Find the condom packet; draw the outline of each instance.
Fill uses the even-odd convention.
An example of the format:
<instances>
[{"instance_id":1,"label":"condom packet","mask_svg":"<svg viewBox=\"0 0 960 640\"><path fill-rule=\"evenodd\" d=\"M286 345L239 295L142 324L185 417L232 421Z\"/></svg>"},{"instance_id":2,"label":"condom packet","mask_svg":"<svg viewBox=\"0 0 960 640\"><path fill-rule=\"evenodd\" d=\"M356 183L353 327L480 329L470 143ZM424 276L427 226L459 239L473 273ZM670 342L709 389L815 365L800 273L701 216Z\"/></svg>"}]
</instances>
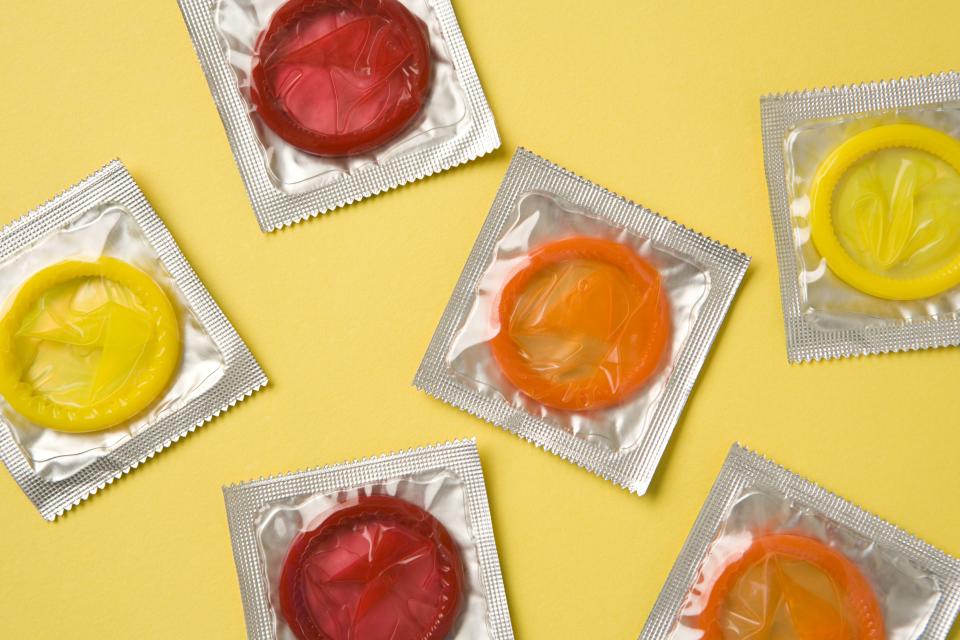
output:
<instances>
[{"instance_id":1,"label":"condom packet","mask_svg":"<svg viewBox=\"0 0 960 640\"><path fill-rule=\"evenodd\" d=\"M795 362L960 345L960 85L960 75L953 73L768 96L761 100L765 165L779 265L782 303L789 361Z\"/></svg>"},{"instance_id":2,"label":"condom packet","mask_svg":"<svg viewBox=\"0 0 960 640\"><path fill-rule=\"evenodd\" d=\"M5 228L0 235L0 298L3 302L0 343L0 457L20 487L46 520L52 520L265 385L266 377L252 354L218 307L122 163L116 160Z\"/></svg>"},{"instance_id":3,"label":"condom packet","mask_svg":"<svg viewBox=\"0 0 960 640\"><path fill-rule=\"evenodd\" d=\"M330 640L360 637L415 637L427 640L502 640L514 638L503 584L481 465L475 439L456 441L227 486L223 489L249 640ZM417 609L395 606L400 602L418 603Z\"/></svg>"},{"instance_id":4,"label":"condom packet","mask_svg":"<svg viewBox=\"0 0 960 640\"><path fill-rule=\"evenodd\" d=\"M437 398L484 419L637 494L644 494L748 265L749 258L585 180L524 149L518 149L414 379L414 385Z\"/></svg>"},{"instance_id":5,"label":"condom packet","mask_svg":"<svg viewBox=\"0 0 960 640\"><path fill-rule=\"evenodd\" d=\"M500 147L499 135L450 0L178 0L261 229L269 232L473 160Z\"/></svg>"},{"instance_id":6,"label":"condom packet","mask_svg":"<svg viewBox=\"0 0 960 640\"><path fill-rule=\"evenodd\" d=\"M960 606L960 561L813 483L740 446L733 445L640 635L640 640L714 638L728 640L751 637L856 638L863 640L941 640L946 638Z\"/></svg>"}]
</instances>

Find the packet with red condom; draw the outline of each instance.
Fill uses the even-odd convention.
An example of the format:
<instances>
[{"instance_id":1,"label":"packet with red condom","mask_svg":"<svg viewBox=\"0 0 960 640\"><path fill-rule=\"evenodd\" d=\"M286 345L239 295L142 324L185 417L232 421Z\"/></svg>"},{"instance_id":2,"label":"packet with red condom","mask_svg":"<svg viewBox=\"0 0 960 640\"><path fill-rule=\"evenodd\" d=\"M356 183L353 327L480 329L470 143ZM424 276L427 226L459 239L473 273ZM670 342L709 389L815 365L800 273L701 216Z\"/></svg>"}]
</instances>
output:
<instances>
[{"instance_id":1,"label":"packet with red condom","mask_svg":"<svg viewBox=\"0 0 960 640\"><path fill-rule=\"evenodd\" d=\"M945 640L960 608L960 561L797 475L741 447L734 444L640 636L640 640L740 640L764 638L796 638L804 640Z\"/></svg>"},{"instance_id":2,"label":"packet with red condom","mask_svg":"<svg viewBox=\"0 0 960 640\"><path fill-rule=\"evenodd\" d=\"M749 263L748 257L624 199L521 149L516 155L413 383L432 395L506 429L639 495L644 493Z\"/></svg>"},{"instance_id":3,"label":"packet with red condom","mask_svg":"<svg viewBox=\"0 0 960 640\"><path fill-rule=\"evenodd\" d=\"M224 493L250 640L381 640L387 638L417 638L423 640L507 640L513 637L478 454L474 440L450 443L226 487Z\"/></svg>"},{"instance_id":4,"label":"packet with red condom","mask_svg":"<svg viewBox=\"0 0 960 640\"><path fill-rule=\"evenodd\" d=\"M180 0L180 5L262 230L270 231L464 163L497 149L500 143L494 121L449 0Z\"/></svg>"}]
</instances>

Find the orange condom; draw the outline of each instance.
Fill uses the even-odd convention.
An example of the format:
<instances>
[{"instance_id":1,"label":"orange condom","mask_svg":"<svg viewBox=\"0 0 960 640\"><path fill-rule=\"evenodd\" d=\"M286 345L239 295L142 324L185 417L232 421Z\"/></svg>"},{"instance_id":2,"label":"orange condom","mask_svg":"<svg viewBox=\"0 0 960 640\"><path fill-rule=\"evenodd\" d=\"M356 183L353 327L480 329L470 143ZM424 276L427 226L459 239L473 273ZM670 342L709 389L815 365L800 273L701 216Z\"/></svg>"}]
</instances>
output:
<instances>
[{"instance_id":1,"label":"orange condom","mask_svg":"<svg viewBox=\"0 0 960 640\"><path fill-rule=\"evenodd\" d=\"M554 242L534 250L502 290L498 307L499 332L490 343L493 355L507 379L523 393L546 406L562 410L583 411L604 408L621 403L642 387L657 370L671 336L670 306L658 270L628 247L614 241L580 236Z\"/></svg>"},{"instance_id":2,"label":"orange condom","mask_svg":"<svg viewBox=\"0 0 960 640\"><path fill-rule=\"evenodd\" d=\"M843 555L818 540L796 534L770 534L758 537L746 551L723 568L722 573L708 588L707 602L694 627L703 632L703 640L881 640L885 637L883 614L872 587L857 567Z\"/></svg>"}]
</instances>

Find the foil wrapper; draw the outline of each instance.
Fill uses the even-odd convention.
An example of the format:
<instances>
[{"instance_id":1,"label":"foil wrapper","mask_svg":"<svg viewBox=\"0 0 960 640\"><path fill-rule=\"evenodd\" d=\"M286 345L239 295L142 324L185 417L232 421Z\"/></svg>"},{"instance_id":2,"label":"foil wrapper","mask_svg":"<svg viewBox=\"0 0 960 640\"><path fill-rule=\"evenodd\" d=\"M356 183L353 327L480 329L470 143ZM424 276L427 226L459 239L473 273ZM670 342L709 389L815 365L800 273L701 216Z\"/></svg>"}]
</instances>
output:
<instances>
[{"instance_id":1,"label":"foil wrapper","mask_svg":"<svg viewBox=\"0 0 960 640\"><path fill-rule=\"evenodd\" d=\"M435 397L509 431L636 494L644 494L750 261L748 257L610 192L551 163L522 148L516 154L415 377L414 385ZM600 408L577 411L544 404L510 383L491 345L503 330L495 310L506 284L541 247L569 239L593 238L641 260L656 272L671 328L658 366L642 384L629 392L613 389L622 401ZM594 299L583 312L597 318L608 311L614 316L622 312L621 300ZM609 356L611 387L619 384L618 358ZM617 333L620 325L614 321L611 334ZM575 351L586 345L570 345ZM582 282L581 292L590 288Z\"/></svg>"},{"instance_id":2,"label":"foil wrapper","mask_svg":"<svg viewBox=\"0 0 960 640\"><path fill-rule=\"evenodd\" d=\"M423 24L429 42L432 78L421 112L405 130L380 147L363 153L336 157L323 157L298 149L273 132L258 115L251 96L253 71L261 35L286 0L180 0L180 7L228 137L236 161L262 231L272 231L474 160L500 147L500 138L450 0L402 0L403 6Z\"/></svg>"},{"instance_id":3,"label":"foil wrapper","mask_svg":"<svg viewBox=\"0 0 960 640\"><path fill-rule=\"evenodd\" d=\"M82 433L57 431L33 423L0 399L0 458L44 518L51 521L267 384L267 379L259 364L199 279L174 240L121 162L115 161L6 227L0 235L0 294L8 305L20 286L35 273L65 260L89 261L107 257L136 266L160 286L170 300L179 322L180 360L165 390L144 411L110 428Z\"/></svg>"},{"instance_id":4,"label":"foil wrapper","mask_svg":"<svg viewBox=\"0 0 960 640\"><path fill-rule=\"evenodd\" d=\"M460 552L464 570L464 598L448 639L505 640L514 638L496 547L481 466L475 440L462 440L227 486L223 490L249 638L253 640L297 640L281 612L279 584L283 563L297 535L339 506L357 500L358 496L393 496L417 506L438 520L450 534Z\"/></svg>"},{"instance_id":5,"label":"foil wrapper","mask_svg":"<svg viewBox=\"0 0 960 640\"><path fill-rule=\"evenodd\" d=\"M865 579L883 620L875 630L888 640L945 640L960 608L960 560L950 556L850 502L738 445L733 446L671 571L639 638L643 640L671 639L675 640L705 637L696 621L724 569L744 556L756 539L773 534L800 536L839 555L855 567L854 571ZM755 608L751 616L738 615L737 624L744 626L771 622L757 618L760 612ZM738 597L768 593L769 585L759 584L737 591ZM799 577L812 594L821 586L801 566ZM727 619L730 637L748 637L734 633L733 618ZM820 616L819 623L830 618Z\"/></svg>"},{"instance_id":6,"label":"foil wrapper","mask_svg":"<svg viewBox=\"0 0 960 640\"><path fill-rule=\"evenodd\" d=\"M865 293L837 277L830 261L816 249L811 238L811 185L819 166L831 151L858 134L885 125L917 124L960 140L960 75L951 73L764 96L761 100L764 158L779 270L781 297L789 362L799 362L960 345L960 287L915 299L886 299ZM893 224L870 232L884 235L876 241L886 253L892 240L905 244L903 248L920 259L938 243L929 241L930 221L917 217L913 229L897 230ZM940 188L940 198L952 198L953 215L939 215L951 229L943 239L939 251L960 234L956 213L960 208L960 199ZM911 207L916 201L919 210L921 200L911 196ZM890 238L898 232L903 238Z\"/></svg>"}]
</instances>

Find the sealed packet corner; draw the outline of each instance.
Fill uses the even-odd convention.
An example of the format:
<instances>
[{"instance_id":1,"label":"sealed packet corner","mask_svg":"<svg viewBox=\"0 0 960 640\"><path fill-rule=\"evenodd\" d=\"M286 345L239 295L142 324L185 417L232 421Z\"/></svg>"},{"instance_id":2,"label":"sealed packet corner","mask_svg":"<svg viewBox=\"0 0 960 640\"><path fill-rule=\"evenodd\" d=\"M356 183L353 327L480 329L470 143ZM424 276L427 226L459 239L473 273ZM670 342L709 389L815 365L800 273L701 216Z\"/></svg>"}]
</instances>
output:
<instances>
[{"instance_id":1,"label":"sealed packet corner","mask_svg":"<svg viewBox=\"0 0 960 640\"><path fill-rule=\"evenodd\" d=\"M733 445L720 472L644 626L639 640L711 638L786 637L819 638L856 638L868 640L945 640L960 608L960 561L842 498L739 445Z\"/></svg>"},{"instance_id":2,"label":"sealed packet corner","mask_svg":"<svg viewBox=\"0 0 960 640\"><path fill-rule=\"evenodd\" d=\"M415 637L427 640L480 639L505 640L514 638L494 537L482 470L474 439L446 443L227 486L223 490L247 627L250 640L329 640L359 637Z\"/></svg>"},{"instance_id":3,"label":"sealed packet corner","mask_svg":"<svg viewBox=\"0 0 960 640\"><path fill-rule=\"evenodd\" d=\"M761 99L764 158L777 253L788 360L797 362L960 345L960 76L954 72L941 74L768 96Z\"/></svg>"},{"instance_id":4,"label":"sealed packet corner","mask_svg":"<svg viewBox=\"0 0 960 640\"><path fill-rule=\"evenodd\" d=\"M644 494L750 261L748 257L585 180L524 149L518 149L414 379L414 385L433 396L507 430L636 494Z\"/></svg>"},{"instance_id":5,"label":"sealed packet corner","mask_svg":"<svg viewBox=\"0 0 960 640\"><path fill-rule=\"evenodd\" d=\"M178 0L261 229L272 231L465 163L495 150L500 144L498 132L450 0Z\"/></svg>"},{"instance_id":6,"label":"sealed packet corner","mask_svg":"<svg viewBox=\"0 0 960 640\"><path fill-rule=\"evenodd\" d=\"M20 487L45 519L52 520L256 391L268 382L260 366L192 269L182 252L121 162L114 161L5 228L0 235L0 413L0 457Z\"/></svg>"}]
</instances>

